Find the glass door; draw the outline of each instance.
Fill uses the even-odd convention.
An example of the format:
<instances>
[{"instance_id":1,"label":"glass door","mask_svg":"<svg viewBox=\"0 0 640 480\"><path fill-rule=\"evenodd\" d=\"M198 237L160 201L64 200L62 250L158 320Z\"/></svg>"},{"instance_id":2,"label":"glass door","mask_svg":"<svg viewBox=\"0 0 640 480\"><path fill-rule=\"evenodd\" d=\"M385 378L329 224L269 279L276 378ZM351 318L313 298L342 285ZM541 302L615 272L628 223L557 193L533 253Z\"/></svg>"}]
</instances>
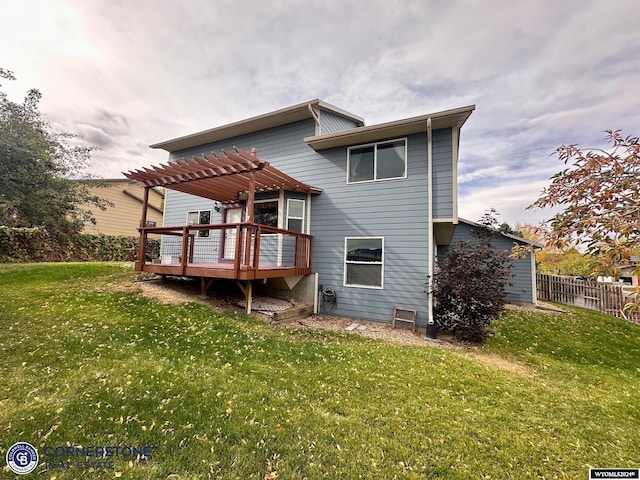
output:
<instances>
[{"instance_id":1,"label":"glass door","mask_svg":"<svg viewBox=\"0 0 640 480\"><path fill-rule=\"evenodd\" d=\"M223 260L234 260L235 258L237 232L235 227L230 228L225 228L224 235ZM230 224L242 222L242 216L243 208L241 207L232 208L226 209L226 214L225 223Z\"/></svg>"}]
</instances>

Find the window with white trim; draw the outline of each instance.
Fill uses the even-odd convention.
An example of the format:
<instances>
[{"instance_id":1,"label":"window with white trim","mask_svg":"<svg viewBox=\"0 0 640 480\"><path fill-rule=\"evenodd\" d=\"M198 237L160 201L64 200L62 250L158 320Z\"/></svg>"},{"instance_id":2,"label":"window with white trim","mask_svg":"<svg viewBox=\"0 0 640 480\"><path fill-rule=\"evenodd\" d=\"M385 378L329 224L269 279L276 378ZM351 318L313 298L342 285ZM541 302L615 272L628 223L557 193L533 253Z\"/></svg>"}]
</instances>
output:
<instances>
[{"instance_id":1,"label":"window with white trim","mask_svg":"<svg viewBox=\"0 0 640 480\"><path fill-rule=\"evenodd\" d=\"M380 142L352 147L348 148L347 169L348 174L347 183L353 183L384 180L402 178L406 178L407 174L407 146L406 138L389 141Z\"/></svg>"},{"instance_id":2,"label":"window with white trim","mask_svg":"<svg viewBox=\"0 0 640 480\"><path fill-rule=\"evenodd\" d=\"M345 237L345 244L344 271L344 285L358 287L383 289L384 261L384 237Z\"/></svg>"},{"instance_id":3,"label":"window with white trim","mask_svg":"<svg viewBox=\"0 0 640 480\"><path fill-rule=\"evenodd\" d=\"M187 225L211 224L211 210L204 210L202 211L194 211L188 212L187 217ZM208 230L198 230L197 237L209 237L210 231Z\"/></svg>"},{"instance_id":4,"label":"window with white trim","mask_svg":"<svg viewBox=\"0 0 640 480\"><path fill-rule=\"evenodd\" d=\"M304 200L296 199L288 199L287 204L287 220L286 229L301 233L304 233L305 227L305 209L306 203Z\"/></svg>"}]
</instances>

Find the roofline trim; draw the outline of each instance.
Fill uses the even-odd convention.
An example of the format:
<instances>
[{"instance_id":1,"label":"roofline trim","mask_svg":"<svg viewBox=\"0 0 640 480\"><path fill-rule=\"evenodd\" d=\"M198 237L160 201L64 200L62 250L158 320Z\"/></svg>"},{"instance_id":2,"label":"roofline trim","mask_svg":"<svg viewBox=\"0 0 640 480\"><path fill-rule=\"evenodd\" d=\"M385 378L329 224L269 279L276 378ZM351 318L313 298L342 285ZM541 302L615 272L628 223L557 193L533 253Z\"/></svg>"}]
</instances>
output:
<instances>
[{"instance_id":1,"label":"roofline trim","mask_svg":"<svg viewBox=\"0 0 640 480\"><path fill-rule=\"evenodd\" d=\"M386 136L415 133L424 129L426 132L426 122L430 118L434 124L434 129L452 126L461 127L475 109L475 104L462 107L408 118L369 126L365 126L323 135L305 137L304 141L316 150L346 145L353 142L360 142L369 138L382 138ZM445 121L449 119L456 120L454 124Z\"/></svg>"},{"instance_id":2,"label":"roofline trim","mask_svg":"<svg viewBox=\"0 0 640 480\"><path fill-rule=\"evenodd\" d=\"M267 113L234 122L150 145L150 148L161 149L171 152L197 146L230 137L250 133L264 129L278 126L308 118L313 118L309 110L309 106L322 108L347 117L363 125L365 124L363 118L318 99L308 101Z\"/></svg>"},{"instance_id":3,"label":"roofline trim","mask_svg":"<svg viewBox=\"0 0 640 480\"><path fill-rule=\"evenodd\" d=\"M534 247L540 248L544 248L544 245L538 243L518 236L503 232L499 232L501 235L516 241L528 244ZM481 228L485 227L477 222L458 217L459 222L465 223L472 226Z\"/></svg>"}]
</instances>

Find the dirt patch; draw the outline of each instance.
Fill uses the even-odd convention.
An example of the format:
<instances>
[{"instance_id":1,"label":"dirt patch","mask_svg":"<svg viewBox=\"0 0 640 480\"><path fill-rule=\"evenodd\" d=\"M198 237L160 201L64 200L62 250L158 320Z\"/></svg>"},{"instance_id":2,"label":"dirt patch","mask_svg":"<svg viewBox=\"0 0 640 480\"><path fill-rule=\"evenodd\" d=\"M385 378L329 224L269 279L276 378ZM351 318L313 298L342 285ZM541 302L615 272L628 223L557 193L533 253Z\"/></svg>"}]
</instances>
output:
<instances>
[{"instance_id":1,"label":"dirt patch","mask_svg":"<svg viewBox=\"0 0 640 480\"><path fill-rule=\"evenodd\" d=\"M138 282L122 285L118 288L113 290L124 292L133 293L140 293L143 297L165 304L174 304L198 301L198 299L191 294L180 292L157 283L153 283L146 281L148 282Z\"/></svg>"},{"instance_id":2,"label":"dirt patch","mask_svg":"<svg viewBox=\"0 0 640 480\"><path fill-rule=\"evenodd\" d=\"M364 337L376 339L398 344L419 346L423 347L428 346L433 346L446 348L456 347L452 341L441 338L436 341L427 341L424 336L414 334L411 330L404 328L393 329L389 324L342 317L322 315L315 315L302 319L285 321L280 324L288 328L301 329L308 328L347 332L351 334L356 334Z\"/></svg>"},{"instance_id":3,"label":"dirt patch","mask_svg":"<svg viewBox=\"0 0 640 480\"><path fill-rule=\"evenodd\" d=\"M531 378L535 376L534 372L527 366L514 361L509 360L495 354L491 354L476 352L467 352L466 355L475 360L495 368L519 375L524 377Z\"/></svg>"},{"instance_id":4,"label":"dirt patch","mask_svg":"<svg viewBox=\"0 0 640 480\"><path fill-rule=\"evenodd\" d=\"M231 311L236 312L241 310L233 306L233 302L228 301L227 297L221 296L204 296L200 295L200 284L191 280L173 279L162 279L158 277L150 277L135 281L115 285L109 290L130 293L135 293L139 294L145 298L156 301L163 304L175 304L191 302L196 302L206 304L218 310Z\"/></svg>"},{"instance_id":5,"label":"dirt patch","mask_svg":"<svg viewBox=\"0 0 640 480\"><path fill-rule=\"evenodd\" d=\"M538 301L537 305L528 304L526 305L520 305L506 304L504 309L524 311L529 311L539 313L553 314L566 313L566 311L554 305L544 302Z\"/></svg>"}]
</instances>

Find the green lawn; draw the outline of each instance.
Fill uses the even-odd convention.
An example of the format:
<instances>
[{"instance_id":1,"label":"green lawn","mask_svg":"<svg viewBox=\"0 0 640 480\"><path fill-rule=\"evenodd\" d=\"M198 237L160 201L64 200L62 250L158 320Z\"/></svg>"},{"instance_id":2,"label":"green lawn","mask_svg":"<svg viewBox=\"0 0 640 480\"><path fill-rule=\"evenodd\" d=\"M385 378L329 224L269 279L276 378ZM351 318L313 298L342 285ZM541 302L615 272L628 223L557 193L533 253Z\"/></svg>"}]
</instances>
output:
<instances>
[{"instance_id":1,"label":"green lawn","mask_svg":"<svg viewBox=\"0 0 640 480\"><path fill-rule=\"evenodd\" d=\"M123 264L36 264L0 266L0 443L2 478L251 479L423 479L588 478L588 467L640 467L640 327L607 316L576 309L562 315L510 311L495 325L496 335L479 350L397 346L352 335L274 327L245 316L219 313L202 304L163 305L117 287L137 276ZM7 449L17 441L29 442L39 450L41 463L35 472L22 477L12 474L3 460ZM68 446L99 447L151 447L151 457L111 456L106 458L53 456ZM79 470L77 463L111 461L113 466ZM45 469L47 462L70 462L70 468Z\"/></svg>"}]
</instances>

